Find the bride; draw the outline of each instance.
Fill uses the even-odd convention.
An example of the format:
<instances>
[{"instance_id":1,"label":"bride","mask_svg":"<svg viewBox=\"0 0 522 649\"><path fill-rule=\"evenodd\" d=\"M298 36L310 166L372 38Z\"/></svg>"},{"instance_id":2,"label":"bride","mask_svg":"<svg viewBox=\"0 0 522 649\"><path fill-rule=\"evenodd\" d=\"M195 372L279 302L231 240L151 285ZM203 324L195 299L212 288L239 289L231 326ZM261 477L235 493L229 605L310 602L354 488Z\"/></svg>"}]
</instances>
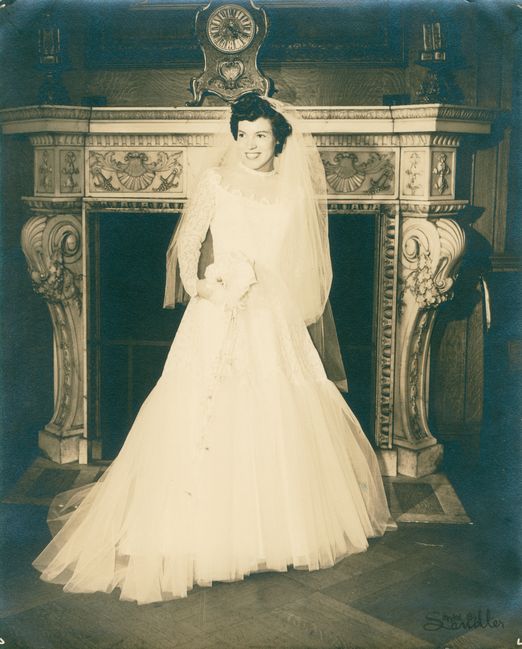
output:
<instances>
[{"instance_id":1,"label":"bride","mask_svg":"<svg viewBox=\"0 0 522 649\"><path fill-rule=\"evenodd\" d=\"M332 278L328 242L324 170L311 136L306 140L289 108L249 92L233 104L230 118L231 144L219 164L203 173L168 248L165 306L188 300L188 305L157 384L143 404L119 454L98 482L58 495L50 509L49 522L54 538L33 563L44 580L61 584L67 592L120 591L120 598L142 604L185 596L194 585L211 586L213 581L235 581L257 570L326 569L348 555L368 549L368 539L393 528L376 457L359 424L323 365L318 349L335 375L336 340L321 338L328 311L328 295ZM204 240L210 231L212 259Z\"/></svg>"}]
</instances>

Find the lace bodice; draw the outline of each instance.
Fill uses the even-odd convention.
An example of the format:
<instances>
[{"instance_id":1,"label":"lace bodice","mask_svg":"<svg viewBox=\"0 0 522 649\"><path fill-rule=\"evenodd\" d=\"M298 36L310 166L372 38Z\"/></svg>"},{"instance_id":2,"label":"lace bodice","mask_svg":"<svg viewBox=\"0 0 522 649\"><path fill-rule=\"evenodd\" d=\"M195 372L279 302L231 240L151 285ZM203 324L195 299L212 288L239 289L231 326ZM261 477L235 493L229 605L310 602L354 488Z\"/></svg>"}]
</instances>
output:
<instances>
[{"instance_id":1,"label":"lace bodice","mask_svg":"<svg viewBox=\"0 0 522 649\"><path fill-rule=\"evenodd\" d=\"M179 262L181 278L186 291L192 296L197 295L198 264L201 247L210 226L215 260L232 253L241 253L256 265L256 269L279 273L283 257L289 218L288 212L283 204L278 204L243 193L240 189L231 188L226 185L218 169L209 169L203 175L194 192L179 241Z\"/></svg>"}]
</instances>

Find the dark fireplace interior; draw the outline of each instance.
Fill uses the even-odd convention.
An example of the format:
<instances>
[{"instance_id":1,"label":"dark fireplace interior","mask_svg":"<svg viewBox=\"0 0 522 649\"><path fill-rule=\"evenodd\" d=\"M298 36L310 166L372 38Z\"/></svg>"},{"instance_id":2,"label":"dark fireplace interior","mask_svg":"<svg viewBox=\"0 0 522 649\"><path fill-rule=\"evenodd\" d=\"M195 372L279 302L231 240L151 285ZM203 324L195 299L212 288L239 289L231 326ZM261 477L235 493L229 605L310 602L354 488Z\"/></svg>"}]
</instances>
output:
<instances>
[{"instance_id":1,"label":"dark fireplace interior","mask_svg":"<svg viewBox=\"0 0 522 649\"><path fill-rule=\"evenodd\" d=\"M376 251L377 220L374 215L335 214L329 217L329 234L333 271L333 280L330 299L337 329L340 346L348 381L349 392L344 396L361 423L368 437L373 441L374 425L373 421L374 399L375 357L373 340L375 251Z\"/></svg>"},{"instance_id":2,"label":"dark fireplace interior","mask_svg":"<svg viewBox=\"0 0 522 649\"><path fill-rule=\"evenodd\" d=\"M110 460L116 456L142 403L159 378L171 343L185 309L179 305L175 310L162 308L165 270L165 253L178 215L171 213L145 213L102 212L89 214L89 243L88 410L89 437L97 440L97 449L101 448L101 459ZM330 237L334 279L330 298L336 321L339 340L349 382L349 393L344 396L360 420L369 438L373 438L373 290L376 220L372 215L351 215L335 214L330 217Z\"/></svg>"}]
</instances>

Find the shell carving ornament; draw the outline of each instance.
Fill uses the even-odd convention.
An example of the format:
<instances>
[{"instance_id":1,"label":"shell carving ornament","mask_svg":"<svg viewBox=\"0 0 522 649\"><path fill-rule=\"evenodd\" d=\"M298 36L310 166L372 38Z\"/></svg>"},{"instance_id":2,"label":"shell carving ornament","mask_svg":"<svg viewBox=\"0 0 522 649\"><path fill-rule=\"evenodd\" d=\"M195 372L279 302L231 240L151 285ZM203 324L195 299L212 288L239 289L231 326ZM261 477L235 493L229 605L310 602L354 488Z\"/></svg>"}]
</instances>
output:
<instances>
[{"instance_id":1,"label":"shell carving ornament","mask_svg":"<svg viewBox=\"0 0 522 649\"><path fill-rule=\"evenodd\" d=\"M90 151L89 164L92 190L99 192L115 192L119 191L140 192L165 192L180 187L183 168L182 159L183 150L170 153L164 151L148 152L137 150L128 152L110 151L106 152ZM155 153L155 159L150 159Z\"/></svg>"},{"instance_id":2,"label":"shell carving ornament","mask_svg":"<svg viewBox=\"0 0 522 649\"><path fill-rule=\"evenodd\" d=\"M373 195L373 194L393 191L393 181L395 172L391 154L374 152L357 152L349 151L336 153L332 162L327 159L323 160L328 184L338 194L360 193ZM359 158L363 155L367 156L365 161ZM366 180L366 187L362 188Z\"/></svg>"}]
</instances>

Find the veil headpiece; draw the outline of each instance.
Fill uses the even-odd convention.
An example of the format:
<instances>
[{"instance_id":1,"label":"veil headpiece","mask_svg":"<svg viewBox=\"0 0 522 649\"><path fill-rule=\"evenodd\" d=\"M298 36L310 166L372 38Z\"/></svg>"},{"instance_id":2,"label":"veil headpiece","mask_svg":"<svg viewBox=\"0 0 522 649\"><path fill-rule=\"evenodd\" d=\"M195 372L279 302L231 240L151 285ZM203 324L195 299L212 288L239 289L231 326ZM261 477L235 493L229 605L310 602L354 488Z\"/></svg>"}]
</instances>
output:
<instances>
[{"instance_id":1,"label":"veil headpiece","mask_svg":"<svg viewBox=\"0 0 522 649\"><path fill-rule=\"evenodd\" d=\"M291 213L289 236L290 245L286 248L281 270L289 291L307 326L324 363L330 378L342 389L346 389L346 380L334 323L328 299L332 281L332 270L328 238L328 217L326 179L323 164L312 134L303 128L303 121L294 107L272 98L262 97L272 108L283 116L293 129L291 135L287 138L281 153L275 158L276 178L273 201L286 204ZM190 198L172 237L167 253L167 274L164 307L172 307L177 303L186 303L189 297L184 290L181 282L177 260L177 241L183 228L185 217L190 211ZM207 166L232 167L239 164L238 148L229 131L231 111L223 111L223 120L218 120L212 155L207 157ZM200 260L200 272L202 277L206 265L212 261L212 253L206 241L203 245Z\"/></svg>"}]
</instances>

